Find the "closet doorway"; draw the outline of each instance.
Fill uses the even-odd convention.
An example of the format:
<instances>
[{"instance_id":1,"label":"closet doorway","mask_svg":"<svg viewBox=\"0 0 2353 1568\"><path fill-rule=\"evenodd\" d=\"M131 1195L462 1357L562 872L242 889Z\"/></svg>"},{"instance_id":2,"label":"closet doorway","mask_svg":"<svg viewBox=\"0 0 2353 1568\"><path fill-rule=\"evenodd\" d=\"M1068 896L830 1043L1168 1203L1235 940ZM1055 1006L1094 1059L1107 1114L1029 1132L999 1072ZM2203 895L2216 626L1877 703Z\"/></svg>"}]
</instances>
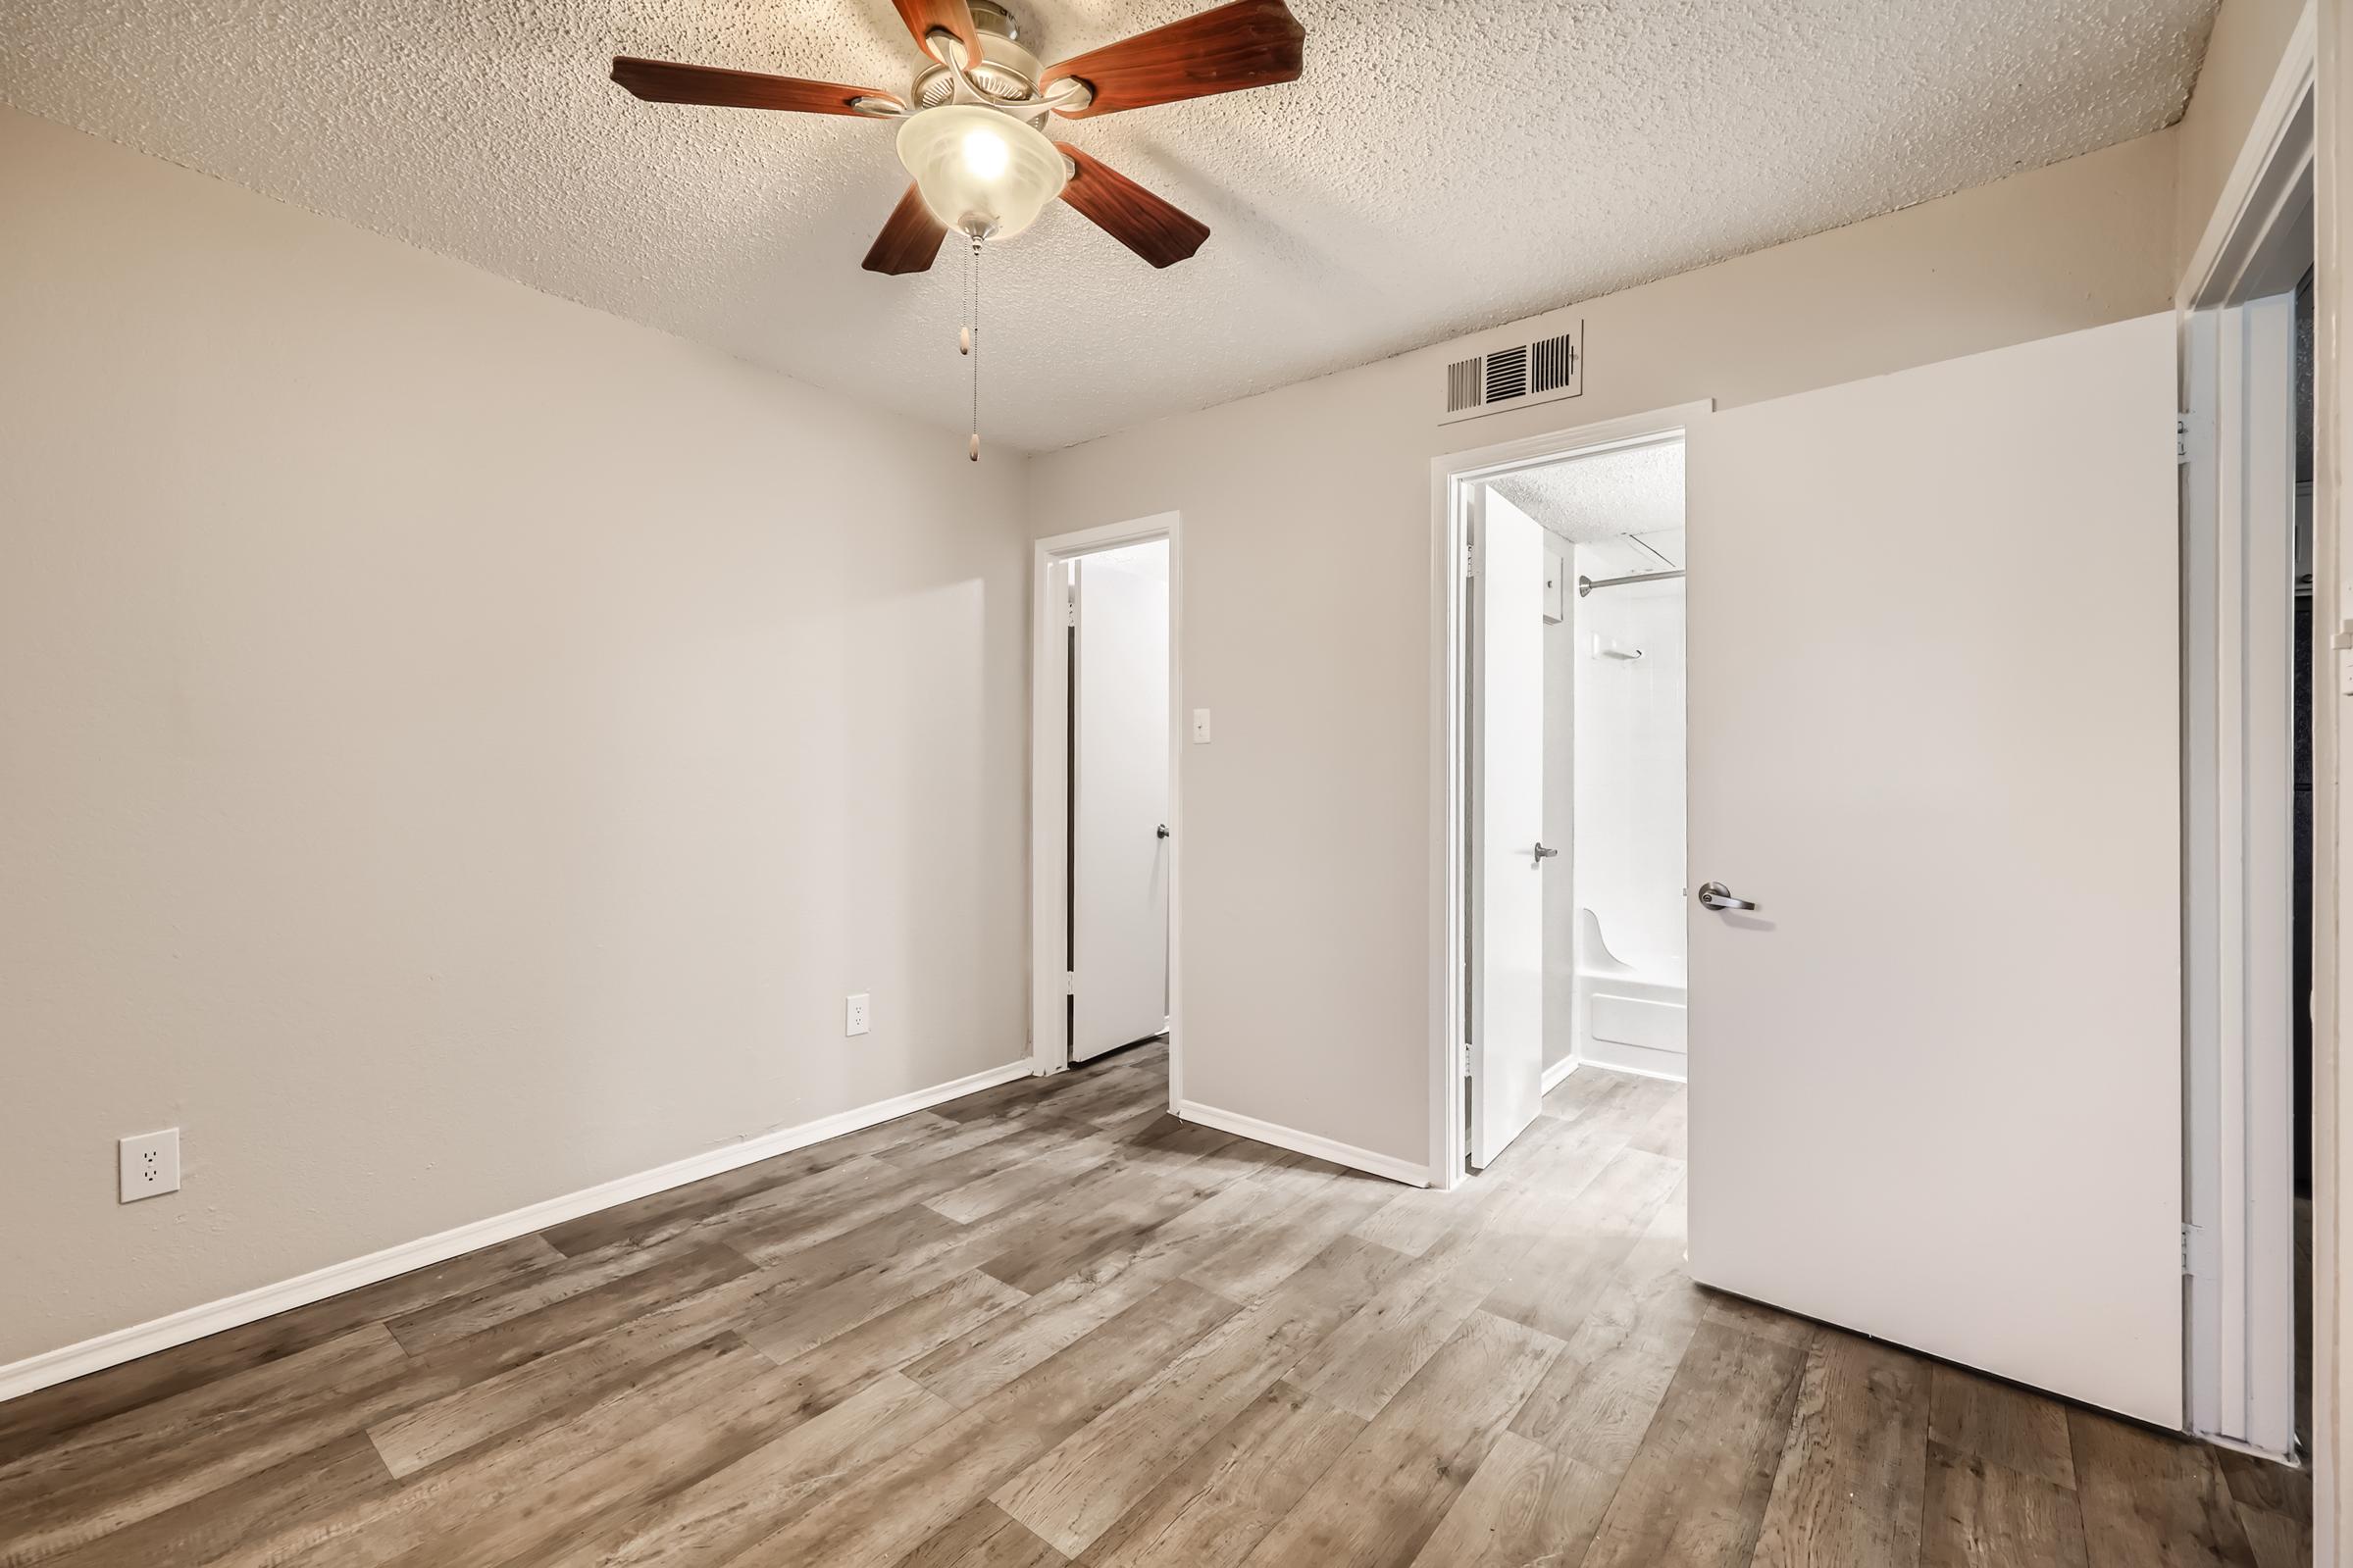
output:
<instances>
[{"instance_id":1,"label":"closet doorway","mask_svg":"<svg viewBox=\"0 0 2353 1568\"><path fill-rule=\"evenodd\" d=\"M1033 594L1032 886L1033 890L1032 1070L1050 1074L1167 1038L1172 1108L1180 1072L1175 1031L1175 905L1178 864L1175 661L1178 520L1171 514L1038 541Z\"/></svg>"}]
</instances>

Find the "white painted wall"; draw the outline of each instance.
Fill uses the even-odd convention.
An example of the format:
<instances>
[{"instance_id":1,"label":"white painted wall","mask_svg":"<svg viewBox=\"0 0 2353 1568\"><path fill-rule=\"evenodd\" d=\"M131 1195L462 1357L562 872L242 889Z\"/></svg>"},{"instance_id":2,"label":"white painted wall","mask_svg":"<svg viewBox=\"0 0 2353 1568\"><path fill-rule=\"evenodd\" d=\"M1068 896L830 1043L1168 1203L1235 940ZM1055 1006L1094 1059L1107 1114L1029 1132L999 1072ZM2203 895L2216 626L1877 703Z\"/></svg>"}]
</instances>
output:
<instances>
[{"instance_id":1,"label":"white painted wall","mask_svg":"<svg viewBox=\"0 0 2353 1568\"><path fill-rule=\"evenodd\" d=\"M1576 601L1574 843L1575 904L1594 913L1611 954L1646 983L1681 986L1687 975L1685 909L1684 582L1671 581L1604 588ZM1598 578L1628 571L1615 550L1604 558L1591 546L1579 546L1573 573ZM1640 651L1637 659L1596 656L1595 639L1613 649Z\"/></svg>"},{"instance_id":2,"label":"white painted wall","mask_svg":"<svg viewBox=\"0 0 2353 1568\"><path fill-rule=\"evenodd\" d=\"M1033 462L1032 528L1043 535L1173 509L1185 515L1184 706L1215 710L1215 742L1181 748L1188 838L1180 937L1188 1098L1417 1164L1429 1159L1428 835L1430 460L1434 455L1710 396L1735 405L2164 309L2173 288L2174 138L2166 133L1530 321L1531 337L1584 321L1589 357L1582 399L1439 428L1430 415L1449 349L1435 348L1094 441Z\"/></svg>"},{"instance_id":3,"label":"white painted wall","mask_svg":"<svg viewBox=\"0 0 2353 1568\"><path fill-rule=\"evenodd\" d=\"M0 1363L759 1134L1020 1059L1024 1048L1024 571L1018 462L966 463L960 434L877 417L716 354L15 113L0 116ZM184 1129L184 1191L118 1208L113 1138L172 1124ZM873 1033L843 1038L843 995L872 992Z\"/></svg>"}]
</instances>

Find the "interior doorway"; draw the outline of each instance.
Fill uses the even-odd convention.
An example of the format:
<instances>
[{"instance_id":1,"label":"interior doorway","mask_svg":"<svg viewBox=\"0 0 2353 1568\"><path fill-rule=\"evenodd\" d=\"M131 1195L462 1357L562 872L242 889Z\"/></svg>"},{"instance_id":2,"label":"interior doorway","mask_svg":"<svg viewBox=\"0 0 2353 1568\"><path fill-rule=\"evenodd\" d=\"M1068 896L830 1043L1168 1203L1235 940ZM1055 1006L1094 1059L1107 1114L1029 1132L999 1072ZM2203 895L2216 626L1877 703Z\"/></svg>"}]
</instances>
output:
<instances>
[{"instance_id":1,"label":"interior doorway","mask_svg":"<svg viewBox=\"0 0 2353 1568\"><path fill-rule=\"evenodd\" d=\"M1694 1282L2157 1425L2183 1425L2182 1320L2181 768L2174 320L2169 311L1736 405L1648 417L1439 460L1434 471L1436 723L1433 946L1440 1092L1462 1125L1432 1129L1463 1151L1487 1055L1469 1018L1491 847L1472 840L1470 757L1494 730L1476 731L1469 626L1489 563L1461 557L1494 479L1574 453L1681 435L1687 495L1687 1267ZM2084 562L2100 591L2066 571L2021 571L2022 562ZM2067 627L2063 639L2006 634L2014 627Z\"/></svg>"},{"instance_id":2,"label":"interior doorway","mask_svg":"<svg viewBox=\"0 0 2353 1568\"><path fill-rule=\"evenodd\" d=\"M1167 1034L1167 983L1170 717L1168 640L1168 541L1163 537L1078 557L1062 564L1065 618L1068 832L1066 837L1068 911L1065 949L1069 989L1068 1053L1074 1065Z\"/></svg>"},{"instance_id":3,"label":"interior doorway","mask_svg":"<svg viewBox=\"0 0 2353 1568\"><path fill-rule=\"evenodd\" d=\"M1534 1124L1547 1095L1582 1067L1680 1080L1684 1050L1682 643L1684 426L1708 408L1704 403L1587 427L1436 462L1434 475L1440 521L1433 787L1443 831L1433 850L1439 966L1432 1021L1449 1042L1433 1090L1432 1182L1450 1187L1499 1159Z\"/></svg>"},{"instance_id":4,"label":"interior doorway","mask_svg":"<svg viewBox=\"0 0 2353 1568\"><path fill-rule=\"evenodd\" d=\"M1033 913L1032 1063L1041 1076L1099 1061L1128 1064L1156 1054L1124 1050L1166 1039L1171 1108L1177 1102L1182 1061L1176 1034L1176 908L1179 846L1175 690L1179 519L1169 514L1038 541L1033 584L1032 868Z\"/></svg>"},{"instance_id":5,"label":"interior doorway","mask_svg":"<svg viewBox=\"0 0 2353 1568\"><path fill-rule=\"evenodd\" d=\"M1683 439L1670 434L1568 454L1471 481L1465 500L1471 542L1465 795L1470 805L1467 901L1469 1164L1485 1169L1531 1125L1542 1097L1580 1068L1683 1080L1686 1045Z\"/></svg>"},{"instance_id":6,"label":"interior doorway","mask_svg":"<svg viewBox=\"0 0 2353 1568\"><path fill-rule=\"evenodd\" d=\"M2313 639L2313 105L2310 78L2282 77L2267 107L2262 160L2244 170L2236 212L2203 243L2183 298L2181 472L2184 630L2187 1168L2185 1224L2188 1428L2199 1435L2283 1460L2308 1452L2311 1439L2313 1141L2312 1048L2315 685L2332 675Z\"/></svg>"}]
</instances>

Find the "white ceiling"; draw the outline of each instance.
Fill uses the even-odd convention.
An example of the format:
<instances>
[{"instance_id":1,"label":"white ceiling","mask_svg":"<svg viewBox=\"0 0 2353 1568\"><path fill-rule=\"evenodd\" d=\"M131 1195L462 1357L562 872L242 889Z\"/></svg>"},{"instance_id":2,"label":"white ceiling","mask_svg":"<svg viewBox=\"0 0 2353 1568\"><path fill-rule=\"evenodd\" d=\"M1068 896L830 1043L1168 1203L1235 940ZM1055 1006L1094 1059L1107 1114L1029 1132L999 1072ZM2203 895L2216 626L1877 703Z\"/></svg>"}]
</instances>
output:
<instances>
[{"instance_id":1,"label":"white ceiling","mask_svg":"<svg viewBox=\"0 0 2353 1568\"><path fill-rule=\"evenodd\" d=\"M1490 482L1490 488L1558 537L1574 545L1577 569L1593 577L1653 572L1682 567L1685 535L1685 455L1683 441L1675 439L1567 459L1517 472Z\"/></svg>"},{"instance_id":2,"label":"white ceiling","mask_svg":"<svg viewBox=\"0 0 2353 1568\"><path fill-rule=\"evenodd\" d=\"M1572 542L1584 543L1626 534L1646 534L1683 528L1685 508L1684 443L1677 439L1569 459L1520 471L1492 481L1490 486L1549 530Z\"/></svg>"},{"instance_id":3,"label":"white ceiling","mask_svg":"<svg viewBox=\"0 0 2353 1568\"><path fill-rule=\"evenodd\" d=\"M1202 218L1214 231L1199 256L1159 275L1059 204L986 263L984 426L1003 441L1043 449L1373 359L1876 214L2147 132L2176 119L2195 75L2215 0L1436 0L1430 5L1292 0L1307 30L1307 76L1285 86L1067 124L1065 136ZM902 89L919 58L887 0L521 0L499 5L405 0L0 0L0 100L868 400L960 429L968 395L954 341L962 279L952 252L921 278L870 276L857 263L904 185L887 125L849 119L639 104L604 78L610 55L632 53ZM1062 57L1204 8L1195 0L1014 0L1045 59Z\"/></svg>"}]
</instances>

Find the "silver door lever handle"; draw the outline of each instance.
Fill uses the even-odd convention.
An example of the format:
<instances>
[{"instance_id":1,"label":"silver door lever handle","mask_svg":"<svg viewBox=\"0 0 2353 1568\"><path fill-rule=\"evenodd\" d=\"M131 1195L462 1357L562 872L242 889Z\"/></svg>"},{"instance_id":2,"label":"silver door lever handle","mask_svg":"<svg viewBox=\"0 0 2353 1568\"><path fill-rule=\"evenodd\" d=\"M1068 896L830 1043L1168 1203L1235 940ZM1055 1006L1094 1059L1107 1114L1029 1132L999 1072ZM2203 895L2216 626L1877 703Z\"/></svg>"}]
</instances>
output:
<instances>
[{"instance_id":1,"label":"silver door lever handle","mask_svg":"<svg viewBox=\"0 0 2353 1568\"><path fill-rule=\"evenodd\" d=\"M1540 869L1542 861L1546 858L1559 856L1560 852L1558 848L1547 846L1539 842L1533 848L1534 865Z\"/></svg>"},{"instance_id":2,"label":"silver door lever handle","mask_svg":"<svg viewBox=\"0 0 2353 1568\"><path fill-rule=\"evenodd\" d=\"M1718 882L1708 882L1699 888L1697 898L1702 907L1712 910L1755 910L1758 906L1755 902L1733 897L1726 885Z\"/></svg>"}]
</instances>

